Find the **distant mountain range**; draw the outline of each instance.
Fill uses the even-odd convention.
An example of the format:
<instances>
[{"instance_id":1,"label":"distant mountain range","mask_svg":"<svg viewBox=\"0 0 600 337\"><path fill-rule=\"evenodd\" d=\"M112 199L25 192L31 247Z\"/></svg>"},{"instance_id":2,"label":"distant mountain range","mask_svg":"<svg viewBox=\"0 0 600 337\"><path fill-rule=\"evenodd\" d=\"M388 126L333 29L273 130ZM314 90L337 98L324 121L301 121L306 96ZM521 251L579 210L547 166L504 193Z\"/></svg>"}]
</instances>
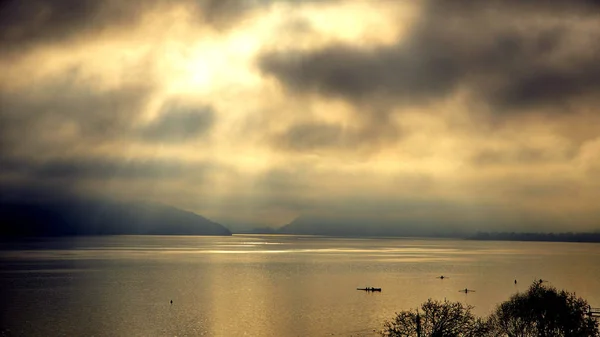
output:
<instances>
[{"instance_id":1,"label":"distant mountain range","mask_svg":"<svg viewBox=\"0 0 600 337\"><path fill-rule=\"evenodd\" d=\"M230 236L231 232L225 227L194 213L161 204L134 202L121 202L104 199L69 197L62 196L51 199L47 198L40 200L30 198L11 200L0 198L0 237L95 235L211 235ZM476 240L548 241L587 242L600 242L600 232L592 233L483 233L461 227L451 223L446 224L422 222L406 222L377 219L375 216L371 218L343 217L320 217L302 216L279 228L263 227L236 231L236 233L271 234L283 234L364 237L378 237L392 236L466 238Z\"/></svg>"},{"instance_id":2,"label":"distant mountain range","mask_svg":"<svg viewBox=\"0 0 600 337\"><path fill-rule=\"evenodd\" d=\"M234 230L234 233L239 234L280 234L278 230L278 229L270 227L255 227L255 228Z\"/></svg>"},{"instance_id":3,"label":"distant mountain range","mask_svg":"<svg viewBox=\"0 0 600 337\"><path fill-rule=\"evenodd\" d=\"M455 226L431 225L427 223L414 223L410 225L400 222L376 222L365 219L344 219L329 217L323 218L302 216L279 228L261 227L243 231L238 233L257 234L279 234L302 235L344 236L353 237L389 237L428 237L457 238L475 240L538 241L573 242L600 242L600 231L592 233L530 233L496 232L488 233L465 229L461 230Z\"/></svg>"},{"instance_id":4,"label":"distant mountain range","mask_svg":"<svg viewBox=\"0 0 600 337\"><path fill-rule=\"evenodd\" d=\"M300 216L288 224L276 229L267 227L244 231L245 233L266 234L286 234L309 235L340 236L349 236L353 237L366 236L401 236L450 237L464 237L468 234L455 226L447 225L436 226L428 223L419 223L414 221L410 224L402 223L395 221L384 221L374 218L353 218L341 216L339 217L322 217Z\"/></svg>"},{"instance_id":5,"label":"distant mountain range","mask_svg":"<svg viewBox=\"0 0 600 337\"><path fill-rule=\"evenodd\" d=\"M472 240L507 241L534 241L557 242L588 242L592 243L596 242L600 242L600 232L590 233L528 233L500 232L485 233L480 232L468 238Z\"/></svg>"},{"instance_id":6,"label":"distant mountain range","mask_svg":"<svg viewBox=\"0 0 600 337\"><path fill-rule=\"evenodd\" d=\"M197 214L172 207L158 204L108 201L95 199L84 200L59 198L59 200L31 201L0 201L0 236L57 236L80 235L215 235L228 236L232 234L228 229Z\"/></svg>"}]
</instances>

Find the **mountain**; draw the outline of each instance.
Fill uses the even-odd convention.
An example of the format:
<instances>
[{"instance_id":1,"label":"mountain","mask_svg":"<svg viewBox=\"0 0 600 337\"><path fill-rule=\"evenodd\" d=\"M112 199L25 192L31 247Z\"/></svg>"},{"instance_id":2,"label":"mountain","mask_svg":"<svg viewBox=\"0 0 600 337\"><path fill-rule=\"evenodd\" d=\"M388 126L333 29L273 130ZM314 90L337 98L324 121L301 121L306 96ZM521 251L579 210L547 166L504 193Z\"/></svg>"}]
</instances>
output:
<instances>
[{"instance_id":1,"label":"mountain","mask_svg":"<svg viewBox=\"0 0 600 337\"><path fill-rule=\"evenodd\" d=\"M248 234L278 234L278 230L270 227L255 227L250 229L244 230L240 230L239 233Z\"/></svg>"},{"instance_id":2,"label":"mountain","mask_svg":"<svg viewBox=\"0 0 600 337\"><path fill-rule=\"evenodd\" d=\"M499 241L535 241L558 242L585 242L596 243L600 242L600 233L598 232L587 233L583 232L576 233L570 232L564 233L526 233L504 232L480 232L468 238L472 240L480 240L484 241L488 240Z\"/></svg>"},{"instance_id":3,"label":"mountain","mask_svg":"<svg viewBox=\"0 0 600 337\"><path fill-rule=\"evenodd\" d=\"M217 235L228 236L232 234L228 229L197 214L172 207L158 204L108 201L96 199L60 198L55 200L0 201L0 236L58 236L81 235Z\"/></svg>"},{"instance_id":4,"label":"mountain","mask_svg":"<svg viewBox=\"0 0 600 337\"><path fill-rule=\"evenodd\" d=\"M333 236L414 236L441 237L464 237L465 231L455 224L450 223L442 224L434 224L426 222L378 219L375 216L371 218L361 217L320 217L300 216L290 223L279 228L277 232L279 234L318 235Z\"/></svg>"}]
</instances>

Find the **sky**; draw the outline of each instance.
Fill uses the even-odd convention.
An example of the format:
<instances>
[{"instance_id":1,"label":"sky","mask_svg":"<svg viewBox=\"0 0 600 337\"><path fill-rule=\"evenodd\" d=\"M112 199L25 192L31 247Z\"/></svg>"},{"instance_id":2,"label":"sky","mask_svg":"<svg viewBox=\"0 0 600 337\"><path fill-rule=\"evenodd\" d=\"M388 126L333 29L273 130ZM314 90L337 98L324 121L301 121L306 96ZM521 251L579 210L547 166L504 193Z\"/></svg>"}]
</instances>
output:
<instances>
[{"instance_id":1,"label":"sky","mask_svg":"<svg viewBox=\"0 0 600 337\"><path fill-rule=\"evenodd\" d=\"M33 188L120 199L158 202L193 211L230 227L281 226L300 216L363 218L366 224L384 220L403 224L458 224L479 230L581 231L600 229L600 17L600 2L591 0L488 0L307 1L229 0L149 0L140 2L113 0L11 0L0 3L0 187L15 190Z\"/></svg>"}]
</instances>

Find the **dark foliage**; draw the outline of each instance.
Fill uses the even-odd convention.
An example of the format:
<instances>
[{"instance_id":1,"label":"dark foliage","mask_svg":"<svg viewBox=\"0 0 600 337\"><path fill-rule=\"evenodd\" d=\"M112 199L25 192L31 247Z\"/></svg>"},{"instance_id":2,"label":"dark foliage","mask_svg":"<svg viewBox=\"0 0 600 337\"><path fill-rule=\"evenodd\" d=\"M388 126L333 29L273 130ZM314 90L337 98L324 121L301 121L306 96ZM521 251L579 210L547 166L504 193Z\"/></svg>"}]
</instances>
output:
<instances>
[{"instance_id":1,"label":"dark foliage","mask_svg":"<svg viewBox=\"0 0 600 337\"><path fill-rule=\"evenodd\" d=\"M474 316L471 312L472 307L466 306L459 302L435 301L431 299L421 305L420 311L414 310L401 312L391 321L385 322L384 329L381 334L385 336L404 337L422 336L441 337L451 336L460 337L476 337L483 336L488 333L489 329L486 322Z\"/></svg>"},{"instance_id":2,"label":"dark foliage","mask_svg":"<svg viewBox=\"0 0 600 337\"><path fill-rule=\"evenodd\" d=\"M494 327L494 336L519 337L557 337L561 336L580 337L589 337L600 336L598 329L598 322L593 318L587 315L590 307L585 300L563 290L559 291L552 287L547 286L539 281L535 281L527 292L516 294L509 300L499 305L495 312L490 318L490 325Z\"/></svg>"},{"instance_id":3,"label":"dark foliage","mask_svg":"<svg viewBox=\"0 0 600 337\"><path fill-rule=\"evenodd\" d=\"M600 337L600 332L598 328L598 321L588 315L590 307L585 300L565 291L558 291L553 287L547 286L541 280L533 283L526 292L517 294L499 305L494 313L486 320L474 316L471 312L472 307L458 302L442 302L431 300L423 303L419 311L415 310L403 311L397 314L393 320L384 322L384 329L380 332L383 336L406 337L461 337L465 336L482 337Z\"/></svg>"}]
</instances>

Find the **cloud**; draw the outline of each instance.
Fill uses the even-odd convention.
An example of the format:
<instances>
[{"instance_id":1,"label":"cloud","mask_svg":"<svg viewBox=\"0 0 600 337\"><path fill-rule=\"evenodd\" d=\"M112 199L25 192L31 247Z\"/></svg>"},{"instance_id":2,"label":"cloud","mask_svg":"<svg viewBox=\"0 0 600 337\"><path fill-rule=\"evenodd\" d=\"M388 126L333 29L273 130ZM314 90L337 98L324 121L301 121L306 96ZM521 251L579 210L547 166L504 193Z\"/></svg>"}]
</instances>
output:
<instances>
[{"instance_id":1,"label":"cloud","mask_svg":"<svg viewBox=\"0 0 600 337\"><path fill-rule=\"evenodd\" d=\"M210 160L187 162L177 158L131 158L100 156L79 156L55 157L47 159L20 157L0 157L0 203L5 200L16 199L22 200L51 199L61 195L68 195L75 197L103 196L109 199L122 200L141 200L158 202L190 209L202 208L202 197L199 202L199 196L210 197L215 190L213 182L220 175L233 176L232 167Z\"/></svg>"},{"instance_id":2,"label":"cloud","mask_svg":"<svg viewBox=\"0 0 600 337\"><path fill-rule=\"evenodd\" d=\"M326 98L341 98L356 104L367 104L418 105L446 98L462 90L470 92L476 100L489 104L494 110L503 113L541 107L552 108L555 104L568 102L572 99L595 96L600 90L600 49L588 47L600 41L598 30L589 29L598 18L597 10L587 12L588 6L595 6L596 2L580 1L571 8L575 18L564 15L564 6L557 2L536 2L537 6L519 3L489 2L460 1L464 6L437 1L429 1L410 34L393 45L367 46L359 44L336 44L313 50L266 51L258 60L258 66L264 74L274 76L292 93L316 93Z\"/></svg>"},{"instance_id":3,"label":"cloud","mask_svg":"<svg viewBox=\"0 0 600 337\"><path fill-rule=\"evenodd\" d=\"M523 165L534 165L552 163L560 163L574 159L576 153L575 149L556 149L553 151L546 149L535 148L526 146L510 148L509 150L503 150L485 149L478 152L472 157L472 162L474 165L492 167L502 165L508 165L512 164Z\"/></svg>"},{"instance_id":4,"label":"cloud","mask_svg":"<svg viewBox=\"0 0 600 337\"><path fill-rule=\"evenodd\" d=\"M522 6L514 10L523 8L534 9L538 12L557 12L562 13L572 11L580 12L581 11L595 10L600 8L600 3L595 0L574 0L567 3L561 0L532 0L525 2L518 0L493 0L483 3L476 0L460 0L449 2L442 0L428 0L426 3L430 11L438 11L442 13L456 10L469 13L473 10L479 11L483 9L488 9L494 11L502 9L510 8L514 6Z\"/></svg>"},{"instance_id":5,"label":"cloud","mask_svg":"<svg viewBox=\"0 0 600 337\"><path fill-rule=\"evenodd\" d=\"M278 135L273 143L287 149L302 151L308 151L321 148L334 147L344 147L347 142L347 137L345 137L343 128L338 125L322 123L306 123L302 124L297 124L292 126L282 134Z\"/></svg>"},{"instance_id":6,"label":"cloud","mask_svg":"<svg viewBox=\"0 0 600 337\"><path fill-rule=\"evenodd\" d=\"M187 141L205 135L213 125L215 117L213 109L207 106L201 106L199 107L172 102L166 104L158 118L142 129L141 133L143 138L148 141L155 142L175 143Z\"/></svg>"},{"instance_id":7,"label":"cloud","mask_svg":"<svg viewBox=\"0 0 600 337\"><path fill-rule=\"evenodd\" d=\"M25 48L37 44L53 43L92 31L98 31L124 25L134 25L144 9L150 3L145 1L146 5L135 5L125 2L106 0L99 1L93 0L54 0L46 1L36 0L25 3L17 0L2 1L0 16L0 45L4 51Z\"/></svg>"},{"instance_id":8,"label":"cloud","mask_svg":"<svg viewBox=\"0 0 600 337\"><path fill-rule=\"evenodd\" d=\"M179 176L191 167L176 161L154 160L132 160L101 158L87 158L53 159L45 161L9 159L4 159L3 172L17 172L33 178L42 180L49 179L67 179L75 181L82 179L147 179L174 178Z\"/></svg>"},{"instance_id":9,"label":"cloud","mask_svg":"<svg viewBox=\"0 0 600 337\"><path fill-rule=\"evenodd\" d=\"M173 8L182 8L190 15L191 21L199 26L207 25L218 30L225 30L235 25L236 21L257 8L268 6L276 0L147 0L134 2L115 0L33 0L26 3L18 0L5 0L0 5L0 47L1 53L18 53L33 47L49 45L83 37L88 37L106 32L118 34L125 29L134 29L149 14L157 11L163 14Z\"/></svg>"},{"instance_id":10,"label":"cloud","mask_svg":"<svg viewBox=\"0 0 600 337\"><path fill-rule=\"evenodd\" d=\"M401 138L400 126L389 123L379 123L375 121L364 121L360 123L356 127L344 126L336 123L312 121L306 122L294 123L282 132L277 133L271 138L270 145L277 150L304 153L334 152L338 154L347 153L366 155L375 148L394 142Z\"/></svg>"},{"instance_id":11,"label":"cloud","mask_svg":"<svg viewBox=\"0 0 600 337\"><path fill-rule=\"evenodd\" d=\"M599 137L583 143L580 148L576 158L576 163L582 167L587 174L594 179L600 174L600 137Z\"/></svg>"},{"instance_id":12,"label":"cloud","mask_svg":"<svg viewBox=\"0 0 600 337\"><path fill-rule=\"evenodd\" d=\"M0 188L46 187L50 191L66 189L83 195L98 194L163 202L235 223L282 225L301 215L354 217L364 223L374 217L390 224L456 226L534 226L559 222L575 228L591 228L598 215L598 148L599 58L598 1L439 0L407 1L322 2L242 0L56 1L3 2L0 12L0 63L8 70L0 75Z\"/></svg>"},{"instance_id":13,"label":"cloud","mask_svg":"<svg viewBox=\"0 0 600 337\"><path fill-rule=\"evenodd\" d=\"M293 91L308 92L317 92L323 95L338 96L354 102L393 96L398 102L407 101L415 101L450 90L458 75L452 65L444 62L435 55L422 55L426 58L411 55L398 47L381 47L373 49L348 45L337 45L306 53L296 50L282 53L266 54L260 59L260 67L263 72L274 75Z\"/></svg>"},{"instance_id":14,"label":"cloud","mask_svg":"<svg viewBox=\"0 0 600 337\"><path fill-rule=\"evenodd\" d=\"M65 151L69 148L92 144L99 145L104 142L118 139L131 134L132 127L143 110L153 90L151 84L126 83L116 88L101 89L86 81L80 81L72 76L63 76L49 79L23 90L8 90L0 91L0 99L4 103L0 106L1 136L2 152L13 152L39 150L50 148L56 149L62 146Z\"/></svg>"}]
</instances>

